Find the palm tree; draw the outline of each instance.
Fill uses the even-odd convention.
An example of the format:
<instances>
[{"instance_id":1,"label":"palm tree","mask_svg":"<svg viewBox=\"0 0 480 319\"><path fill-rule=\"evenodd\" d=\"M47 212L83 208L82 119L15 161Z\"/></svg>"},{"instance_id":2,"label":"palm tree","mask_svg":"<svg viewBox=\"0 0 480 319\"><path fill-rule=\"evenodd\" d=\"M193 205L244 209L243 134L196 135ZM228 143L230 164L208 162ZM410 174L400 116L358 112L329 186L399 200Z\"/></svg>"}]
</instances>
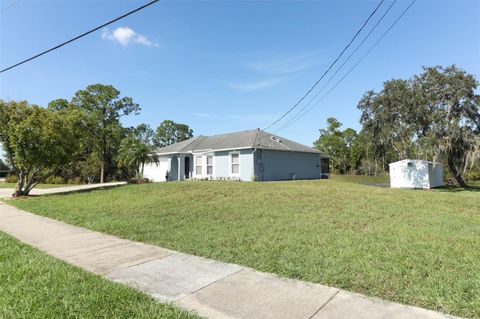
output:
<instances>
[{"instance_id":1,"label":"palm tree","mask_svg":"<svg viewBox=\"0 0 480 319\"><path fill-rule=\"evenodd\" d=\"M159 159L157 155L154 154L155 148L152 141L154 134L153 130L147 124L141 124L132 130L132 132L123 139L120 145L117 157L119 167L132 168L135 170L137 177L143 177L145 163L158 163Z\"/></svg>"}]
</instances>

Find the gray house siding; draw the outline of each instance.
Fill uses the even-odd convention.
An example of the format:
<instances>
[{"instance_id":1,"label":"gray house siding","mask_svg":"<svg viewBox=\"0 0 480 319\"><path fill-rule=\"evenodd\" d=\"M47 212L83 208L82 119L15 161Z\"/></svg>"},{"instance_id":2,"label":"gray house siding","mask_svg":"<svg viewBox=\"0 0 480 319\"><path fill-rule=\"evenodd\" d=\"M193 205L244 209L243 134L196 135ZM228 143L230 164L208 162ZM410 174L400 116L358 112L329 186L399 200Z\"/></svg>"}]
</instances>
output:
<instances>
[{"instance_id":1,"label":"gray house siding","mask_svg":"<svg viewBox=\"0 0 480 319\"><path fill-rule=\"evenodd\" d=\"M231 170L231 161L230 157L232 152L239 152L239 172L238 177L243 181L251 181L254 175L253 158L253 149L241 149L243 150L219 151L214 153L214 174L216 178L225 177L232 177Z\"/></svg>"},{"instance_id":2,"label":"gray house siding","mask_svg":"<svg viewBox=\"0 0 480 319\"><path fill-rule=\"evenodd\" d=\"M255 153L255 174L260 181L287 180L291 180L295 175L295 179L318 179L321 177L320 158L320 154L315 153L297 152L259 149Z\"/></svg>"},{"instance_id":3,"label":"gray house siding","mask_svg":"<svg viewBox=\"0 0 480 319\"><path fill-rule=\"evenodd\" d=\"M228 177L229 175L229 152L227 151L221 151L219 152L215 152L214 155L215 156L214 161L214 173L216 177Z\"/></svg>"},{"instance_id":4,"label":"gray house siding","mask_svg":"<svg viewBox=\"0 0 480 319\"><path fill-rule=\"evenodd\" d=\"M254 160L253 149L247 149L243 150L240 150L240 179L243 181L252 181L254 174Z\"/></svg>"}]
</instances>

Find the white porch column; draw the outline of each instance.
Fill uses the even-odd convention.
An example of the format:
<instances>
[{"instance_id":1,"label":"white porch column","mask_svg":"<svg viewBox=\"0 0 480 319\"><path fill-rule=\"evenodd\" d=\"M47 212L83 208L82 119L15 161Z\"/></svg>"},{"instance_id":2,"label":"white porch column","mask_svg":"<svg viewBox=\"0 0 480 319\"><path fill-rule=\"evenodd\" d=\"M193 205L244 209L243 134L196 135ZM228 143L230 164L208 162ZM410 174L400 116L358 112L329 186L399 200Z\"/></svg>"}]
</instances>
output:
<instances>
[{"instance_id":1,"label":"white porch column","mask_svg":"<svg viewBox=\"0 0 480 319\"><path fill-rule=\"evenodd\" d=\"M180 156L176 157L178 158L178 179L177 179L178 181L183 180L183 175L181 173L181 167L182 169L181 161L182 157Z\"/></svg>"},{"instance_id":2,"label":"white porch column","mask_svg":"<svg viewBox=\"0 0 480 319\"><path fill-rule=\"evenodd\" d=\"M167 174L165 175L168 175L168 180L166 177L166 181L170 181L171 170L172 164L172 157L168 157Z\"/></svg>"}]
</instances>

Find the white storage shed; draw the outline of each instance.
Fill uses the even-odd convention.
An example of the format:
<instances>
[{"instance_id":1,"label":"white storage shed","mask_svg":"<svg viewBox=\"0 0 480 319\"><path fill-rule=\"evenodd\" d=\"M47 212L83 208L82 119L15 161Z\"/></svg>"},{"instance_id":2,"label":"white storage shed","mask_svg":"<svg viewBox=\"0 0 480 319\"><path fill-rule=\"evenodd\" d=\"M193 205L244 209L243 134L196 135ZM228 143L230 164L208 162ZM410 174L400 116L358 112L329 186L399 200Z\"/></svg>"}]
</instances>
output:
<instances>
[{"instance_id":1,"label":"white storage shed","mask_svg":"<svg viewBox=\"0 0 480 319\"><path fill-rule=\"evenodd\" d=\"M390 178L390 186L393 188L415 188L428 189L441 186L443 185L443 169L442 164L421 160L406 159L389 164Z\"/></svg>"}]
</instances>

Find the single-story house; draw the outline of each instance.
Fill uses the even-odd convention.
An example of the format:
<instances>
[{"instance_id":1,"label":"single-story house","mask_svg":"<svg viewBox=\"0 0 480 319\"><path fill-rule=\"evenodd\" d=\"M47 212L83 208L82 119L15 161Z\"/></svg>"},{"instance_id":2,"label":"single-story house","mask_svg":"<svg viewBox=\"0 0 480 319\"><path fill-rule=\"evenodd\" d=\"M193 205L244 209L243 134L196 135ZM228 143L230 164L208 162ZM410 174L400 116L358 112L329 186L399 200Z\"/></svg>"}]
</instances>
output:
<instances>
[{"instance_id":1,"label":"single-story house","mask_svg":"<svg viewBox=\"0 0 480 319\"><path fill-rule=\"evenodd\" d=\"M390 186L393 188L417 188L428 189L444 185L443 180L443 166L438 163L431 162L424 160L418 160L406 159L389 164L390 182Z\"/></svg>"},{"instance_id":2,"label":"single-story house","mask_svg":"<svg viewBox=\"0 0 480 319\"><path fill-rule=\"evenodd\" d=\"M233 179L245 181L267 181L301 179L312 179L329 178L329 157L318 150L258 129L211 136L200 136L160 148L156 152L160 162L147 164L146 163L143 176L155 182L183 180L192 178L207 179Z\"/></svg>"}]
</instances>

